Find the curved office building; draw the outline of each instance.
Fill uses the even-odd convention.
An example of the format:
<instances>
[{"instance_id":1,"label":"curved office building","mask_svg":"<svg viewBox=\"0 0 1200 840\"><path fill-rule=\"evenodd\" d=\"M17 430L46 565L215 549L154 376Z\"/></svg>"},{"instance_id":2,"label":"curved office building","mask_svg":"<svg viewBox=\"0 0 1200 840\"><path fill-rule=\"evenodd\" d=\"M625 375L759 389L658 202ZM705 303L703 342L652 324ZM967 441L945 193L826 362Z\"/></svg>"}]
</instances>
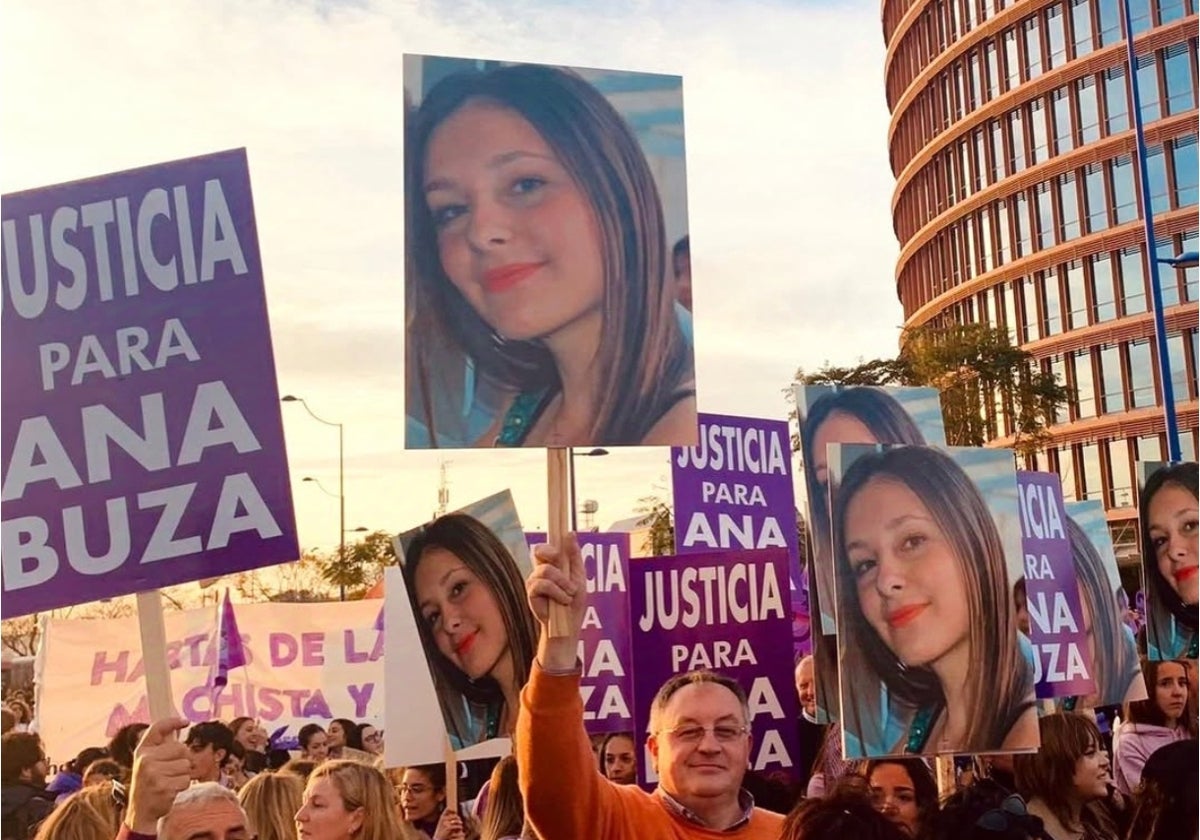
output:
<instances>
[{"instance_id":1,"label":"curved office building","mask_svg":"<svg viewBox=\"0 0 1200 840\"><path fill-rule=\"evenodd\" d=\"M1006 327L1011 338L1078 393L1052 428L1053 443L1027 466L1059 471L1067 498L1098 499L1105 504L1119 557L1129 563L1136 551L1134 461L1167 458L1141 202L1121 0L883 0L883 29L887 45L886 94L892 115L888 148L897 183L893 197L894 230L902 246L895 281L908 328L928 323L983 322ZM1130 0L1155 228L1154 256L1160 259L1198 249L1197 0ZM1197 458L1197 269L1159 265L1172 375L1184 459ZM1011 429L1002 415L996 419L998 444Z\"/></svg>"}]
</instances>

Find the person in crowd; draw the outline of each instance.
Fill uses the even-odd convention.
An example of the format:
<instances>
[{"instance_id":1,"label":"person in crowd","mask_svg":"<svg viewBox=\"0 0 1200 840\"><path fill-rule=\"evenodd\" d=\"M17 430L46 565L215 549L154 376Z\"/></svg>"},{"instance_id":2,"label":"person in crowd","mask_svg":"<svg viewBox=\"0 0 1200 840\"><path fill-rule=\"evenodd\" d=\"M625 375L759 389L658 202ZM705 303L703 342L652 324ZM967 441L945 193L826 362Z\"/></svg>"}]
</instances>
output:
<instances>
[{"instance_id":1,"label":"person in crowd","mask_svg":"<svg viewBox=\"0 0 1200 840\"><path fill-rule=\"evenodd\" d=\"M1147 609L1146 641L1151 659L1197 659L1198 587L1198 517L1198 467L1194 461L1160 468L1148 478L1140 494L1139 511Z\"/></svg>"},{"instance_id":2,"label":"person in crowd","mask_svg":"<svg viewBox=\"0 0 1200 840\"><path fill-rule=\"evenodd\" d=\"M160 820L158 826L158 840L194 840L201 837L208 840L252 840L253 834L248 825L248 819L234 792L215 781L203 781L192 785L178 794L169 810Z\"/></svg>"},{"instance_id":3,"label":"person in crowd","mask_svg":"<svg viewBox=\"0 0 1200 840\"><path fill-rule=\"evenodd\" d=\"M779 840L825 840L829 838L853 838L857 840L903 840L907 835L903 834L896 824L877 811L861 790L840 786L827 797L806 799L799 802L786 817Z\"/></svg>"},{"instance_id":4,"label":"person in crowd","mask_svg":"<svg viewBox=\"0 0 1200 840\"><path fill-rule=\"evenodd\" d=\"M88 803L103 819L107 828L106 838L110 840L116 836L120 828L124 814L126 791L113 781L104 781L91 785L85 785L76 795Z\"/></svg>"},{"instance_id":5,"label":"person in crowd","mask_svg":"<svg viewBox=\"0 0 1200 840\"><path fill-rule=\"evenodd\" d=\"M809 654L800 658L796 666L794 675L800 710L798 721L798 744L795 766L799 774L798 786L801 791L805 791L815 769L816 761L822 745L827 724L818 723L814 657Z\"/></svg>"},{"instance_id":6,"label":"person in crowd","mask_svg":"<svg viewBox=\"0 0 1200 840\"><path fill-rule=\"evenodd\" d=\"M124 781L129 769L123 767L111 758L106 757L98 759L87 766L82 775L82 787L88 787L112 781Z\"/></svg>"},{"instance_id":7,"label":"person in crowd","mask_svg":"<svg viewBox=\"0 0 1200 840\"><path fill-rule=\"evenodd\" d=\"M309 759L299 758L295 758L287 761L279 768L278 772L284 774L289 774L297 777L304 783L306 783L314 770L319 766L319 762Z\"/></svg>"},{"instance_id":8,"label":"person in crowd","mask_svg":"<svg viewBox=\"0 0 1200 840\"><path fill-rule=\"evenodd\" d=\"M493 738L512 735L520 688L527 680L534 650L536 629L523 597L522 575L508 549L490 529L468 514L447 514L427 525L407 546L402 570L422 643L433 665L435 685L452 744L456 750Z\"/></svg>"},{"instance_id":9,"label":"person in crowd","mask_svg":"<svg viewBox=\"0 0 1200 840\"><path fill-rule=\"evenodd\" d=\"M1093 663L1093 676L1096 682L1096 690L1093 696L1085 698L1079 707L1088 708L1119 704L1141 698L1143 688L1134 634L1124 622L1122 609L1100 553L1081 526L1068 516L1065 522L1077 577L1084 626L1088 641L1088 661Z\"/></svg>"},{"instance_id":10,"label":"person in crowd","mask_svg":"<svg viewBox=\"0 0 1200 840\"><path fill-rule=\"evenodd\" d=\"M392 787L380 770L361 762L342 760L326 761L314 770L304 790L303 804L294 817L300 840L394 840L411 836L401 824L396 812Z\"/></svg>"},{"instance_id":11,"label":"person in crowd","mask_svg":"<svg viewBox=\"0 0 1200 840\"><path fill-rule=\"evenodd\" d=\"M798 793L792 780L786 772L778 769L769 771L751 769L746 770L742 780L742 789L750 794L756 807L762 810L785 816L792 810L798 798Z\"/></svg>"},{"instance_id":12,"label":"person in crowd","mask_svg":"<svg viewBox=\"0 0 1200 840\"><path fill-rule=\"evenodd\" d=\"M16 721L16 716L7 708L0 708L0 736L11 731L15 731Z\"/></svg>"},{"instance_id":13,"label":"person in crowd","mask_svg":"<svg viewBox=\"0 0 1200 840\"><path fill-rule=\"evenodd\" d=\"M675 281L675 292L678 303L690 313L693 309L692 296L692 284L690 254L690 237L685 235L674 244L672 251L672 268Z\"/></svg>"},{"instance_id":14,"label":"person in crowd","mask_svg":"<svg viewBox=\"0 0 1200 840\"><path fill-rule=\"evenodd\" d=\"M637 760L636 756L637 746L631 733L627 732L610 733L603 738L599 752L602 771L606 778L617 784L637 784Z\"/></svg>"},{"instance_id":15,"label":"person in crowd","mask_svg":"<svg viewBox=\"0 0 1200 840\"><path fill-rule=\"evenodd\" d=\"M494 768L489 780L487 804L484 808L479 836L480 840L533 840L533 835L526 830L524 807L519 787L516 759L510 755L501 759Z\"/></svg>"},{"instance_id":16,"label":"person in crowd","mask_svg":"<svg viewBox=\"0 0 1200 840\"><path fill-rule=\"evenodd\" d=\"M310 723L300 728L298 735L298 740L301 751L301 757L319 764L328 758L328 737L326 731L320 724Z\"/></svg>"},{"instance_id":17,"label":"person in crowd","mask_svg":"<svg viewBox=\"0 0 1200 840\"><path fill-rule=\"evenodd\" d=\"M83 786L83 771L95 761L107 757L107 750L103 747L87 747L65 765L54 777L47 786L46 792L54 795L56 804L60 804L69 796Z\"/></svg>"},{"instance_id":18,"label":"person in crowd","mask_svg":"<svg viewBox=\"0 0 1200 840\"><path fill-rule=\"evenodd\" d=\"M134 754L140 740L149 726L145 723L130 723L120 728L114 735L110 741L107 750L109 756L127 770L131 769L133 765Z\"/></svg>"},{"instance_id":19,"label":"person in crowd","mask_svg":"<svg viewBox=\"0 0 1200 840\"><path fill-rule=\"evenodd\" d=\"M233 735L221 721L214 720L197 724L191 727L185 740L192 764L192 779L198 782L222 782L222 766L233 747Z\"/></svg>"},{"instance_id":20,"label":"person in crowd","mask_svg":"<svg viewBox=\"0 0 1200 840\"><path fill-rule=\"evenodd\" d=\"M408 767L404 769L401 782L397 787L403 820L415 830L416 836L421 838L466 837L466 827L458 814L446 808L447 796L447 778L444 764L428 764Z\"/></svg>"},{"instance_id":21,"label":"person in crowd","mask_svg":"<svg viewBox=\"0 0 1200 840\"><path fill-rule=\"evenodd\" d=\"M266 749L268 742L267 732L252 717L242 716L233 719L228 726L234 737L234 741L241 746L244 752L241 758L244 770L250 775L256 774L266 769L267 763Z\"/></svg>"},{"instance_id":22,"label":"person in crowd","mask_svg":"<svg viewBox=\"0 0 1200 840\"><path fill-rule=\"evenodd\" d=\"M225 757L221 765L221 782L232 790L237 792L247 783L253 774L247 772L245 765L245 760L247 753L245 749L239 741L233 740L230 746L230 751Z\"/></svg>"},{"instance_id":23,"label":"person in crowd","mask_svg":"<svg viewBox=\"0 0 1200 840\"><path fill-rule=\"evenodd\" d=\"M541 625L535 666L522 695L515 745L527 817L536 832L547 839L585 837L601 840L631 837L696 838L719 832L731 840L776 840L784 818L755 807L741 785L751 754L750 718L746 695L737 681L713 671L699 670L675 675L660 687L651 705L647 746L660 785L651 794L634 785L617 785L602 777L593 759L584 723L576 653L587 604L586 577L576 536L568 534L561 546L537 545L534 550L536 561L527 583L530 607ZM551 637L548 626L551 603L565 609L564 635Z\"/></svg>"},{"instance_id":24,"label":"person in crowd","mask_svg":"<svg viewBox=\"0 0 1200 840\"><path fill-rule=\"evenodd\" d=\"M246 783L238 792L238 799L246 814L250 831L255 840L296 840L297 832L295 818L302 805L305 781L290 773L260 773Z\"/></svg>"},{"instance_id":25,"label":"person in crowd","mask_svg":"<svg viewBox=\"0 0 1200 840\"><path fill-rule=\"evenodd\" d=\"M995 754L984 754L977 756L982 776L990 780L1010 794L1016 793L1015 770L1013 761L1014 753L997 753Z\"/></svg>"},{"instance_id":26,"label":"person in crowd","mask_svg":"<svg viewBox=\"0 0 1200 840\"><path fill-rule=\"evenodd\" d=\"M1155 751L1172 742L1196 737L1196 726L1186 715L1189 687L1184 663L1176 661L1145 661L1142 666L1149 695L1148 699L1127 704L1124 715L1124 722L1115 741L1114 750L1116 787L1124 795L1129 796L1135 791L1141 778L1143 768L1149 758Z\"/></svg>"},{"instance_id":27,"label":"person in crowd","mask_svg":"<svg viewBox=\"0 0 1200 840\"><path fill-rule=\"evenodd\" d=\"M1135 797L1130 823L1125 840L1196 840L1200 807L1200 763L1197 759L1199 743L1194 739L1171 743L1155 751L1147 761L1142 773L1142 782Z\"/></svg>"},{"instance_id":28,"label":"person in crowd","mask_svg":"<svg viewBox=\"0 0 1200 840\"><path fill-rule=\"evenodd\" d=\"M1091 719L1081 714L1059 712L1040 719L1041 746L1036 753L1018 754L1014 759L1017 790L1027 803L1028 811L1043 820L1046 835L1052 840L1074 840L1082 836L1095 840L1117 840L1116 828L1105 802L1109 797L1112 780L1109 757L1103 747L1101 733Z\"/></svg>"},{"instance_id":29,"label":"person in crowd","mask_svg":"<svg viewBox=\"0 0 1200 840\"><path fill-rule=\"evenodd\" d=\"M36 840L112 840L118 829L117 824L107 818L86 798L80 795L81 790L68 795L40 825L35 836Z\"/></svg>"},{"instance_id":30,"label":"person in crowd","mask_svg":"<svg viewBox=\"0 0 1200 840\"><path fill-rule=\"evenodd\" d=\"M382 757L384 753L384 730L378 728L371 724L363 724L360 730L363 748L367 752L376 757Z\"/></svg>"},{"instance_id":31,"label":"person in crowd","mask_svg":"<svg viewBox=\"0 0 1200 840\"><path fill-rule=\"evenodd\" d=\"M907 838L919 837L932 812L936 811L938 803L938 789L932 774L923 760L913 758L909 759L878 759L867 762L863 775L868 783L871 802L876 809L896 825Z\"/></svg>"},{"instance_id":32,"label":"person in crowd","mask_svg":"<svg viewBox=\"0 0 1200 840\"><path fill-rule=\"evenodd\" d=\"M176 796L191 785L191 762L189 749L177 739L177 733L188 726L188 720L180 718L166 718L148 726L133 753L130 783L127 793L123 821L116 840L142 840L159 834L158 821L172 809Z\"/></svg>"},{"instance_id":33,"label":"person in crowd","mask_svg":"<svg viewBox=\"0 0 1200 840\"><path fill-rule=\"evenodd\" d=\"M27 840L54 808L54 795L46 790L47 762L41 740L35 733L13 731L0 738L0 833L0 840Z\"/></svg>"},{"instance_id":34,"label":"person in crowd","mask_svg":"<svg viewBox=\"0 0 1200 840\"><path fill-rule=\"evenodd\" d=\"M1019 646L1004 546L996 523L981 493L962 468L947 453L928 447L902 446L858 458L846 472L837 491L833 517L834 555L838 575L840 668L843 676L842 721L850 757L896 753L1017 751L1038 746L1033 666Z\"/></svg>"},{"instance_id":35,"label":"person in crowd","mask_svg":"<svg viewBox=\"0 0 1200 840\"><path fill-rule=\"evenodd\" d=\"M415 277L434 313L414 321L418 328L434 319L442 321L482 378L498 383L506 393L493 424L475 443L482 446L676 444L695 439L697 420L692 356L676 315L660 196L637 138L613 106L597 89L571 70L537 65L519 65L443 78L421 101L406 152ZM408 346L420 353L420 335L410 337Z\"/></svg>"},{"instance_id":36,"label":"person in crowd","mask_svg":"<svg viewBox=\"0 0 1200 840\"><path fill-rule=\"evenodd\" d=\"M19 697L14 696L10 698L6 705L16 719L14 730L18 732L29 732L33 721L33 713L30 704Z\"/></svg>"},{"instance_id":37,"label":"person in crowd","mask_svg":"<svg viewBox=\"0 0 1200 840\"><path fill-rule=\"evenodd\" d=\"M334 719L330 724L327 733L328 748L329 758L363 761L370 763L375 758L372 754L364 750L360 726L353 721L346 719Z\"/></svg>"},{"instance_id":38,"label":"person in crowd","mask_svg":"<svg viewBox=\"0 0 1200 840\"><path fill-rule=\"evenodd\" d=\"M1045 832L1041 818L1029 813L1025 801L1009 789L988 778L979 778L972 785L960 787L941 801L941 807L930 812L923 840L1053 840Z\"/></svg>"}]
</instances>

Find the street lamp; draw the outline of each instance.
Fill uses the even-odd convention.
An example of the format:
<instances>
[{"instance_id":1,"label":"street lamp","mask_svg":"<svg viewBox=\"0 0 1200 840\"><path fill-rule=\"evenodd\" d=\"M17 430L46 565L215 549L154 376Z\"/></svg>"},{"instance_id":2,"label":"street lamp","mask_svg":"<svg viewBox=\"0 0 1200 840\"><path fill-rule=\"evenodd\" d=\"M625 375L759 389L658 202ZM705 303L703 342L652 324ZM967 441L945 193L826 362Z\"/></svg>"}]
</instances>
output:
<instances>
[{"instance_id":1,"label":"street lamp","mask_svg":"<svg viewBox=\"0 0 1200 840\"><path fill-rule=\"evenodd\" d=\"M596 457L608 455L608 450L601 448L594 448L587 452L578 453L572 448L568 448L570 459L570 486L569 490L570 500L570 520L572 532L577 532L577 513L575 467L575 457Z\"/></svg>"},{"instance_id":2,"label":"street lamp","mask_svg":"<svg viewBox=\"0 0 1200 840\"><path fill-rule=\"evenodd\" d=\"M1146 241L1146 249L1150 271L1151 292L1156 344L1159 360L1158 368L1169 460L1173 462L1181 461L1181 454L1167 341L1164 308L1160 283L1159 262L1167 262L1178 268L1187 266L1176 264L1178 257L1171 261L1158 260L1155 251L1156 247L1148 168L1148 155L1146 146L1133 33L1130 0L1122 0L1122 9L1126 40L1127 73L1130 85L1143 219Z\"/></svg>"},{"instance_id":3,"label":"street lamp","mask_svg":"<svg viewBox=\"0 0 1200 840\"><path fill-rule=\"evenodd\" d=\"M1170 258L1158 258L1157 262L1168 265L1176 269L1182 269L1195 268L1200 262L1200 253L1193 251L1182 253Z\"/></svg>"},{"instance_id":4,"label":"street lamp","mask_svg":"<svg viewBox=\"0 0 1200 840\"><path fill-rule=\"evenodd\" d=\"M333 426L338 429L339 443L339 481L337 497L339 501L339 562L344 563L345 557L345 507L344 484L344 429L343 424L325 420L314 413L303 398L299 398L292 395L286 395L280 399L283 403L299 402L311 417L324 425ZM340 585L340 600L345 601L345 585ZM305 481L311 480L315 482L315 479L305 478Z\"/></svg>"}]
</instances>

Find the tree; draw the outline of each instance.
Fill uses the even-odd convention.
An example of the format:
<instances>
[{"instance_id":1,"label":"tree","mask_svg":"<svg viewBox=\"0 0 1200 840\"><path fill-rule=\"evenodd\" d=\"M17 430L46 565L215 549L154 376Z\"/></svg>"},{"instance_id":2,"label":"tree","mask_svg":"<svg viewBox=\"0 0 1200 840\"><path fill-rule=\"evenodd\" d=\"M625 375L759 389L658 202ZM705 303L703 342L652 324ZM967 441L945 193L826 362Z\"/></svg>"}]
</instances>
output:
<instances>
[{"instance_id":1,"label":"tree","mask_svg":"<svg viewBox=\"0 0 1200 840\"><path fill-rule=\"evenodd\" d=\"M382 575L384 568L395 565L397 561L392 536L384 531L375 531L346 547L344 559L335 551L322 558L321 576L335 586L344 587L348 590L364 590Z\"/></svg>"},{"instance_id":2,"label":"tree","mask_svg":"<svg viewBox=\"0 0 1200 840\"><path fill-rule=\"evenodd\" d=\"M665 500L655 495L640 498L634 512L646 514L637 524L650 527L650 548L653 557L674 554L675 542L675 533L671 508Z\"/></svg>"},{"instance_id":3,"label":"tree","mask_svg":"<svg viewBox=\"0 0 1200 840\"><path fill-rule=\"evenodd\" d=\"M1026 457L1044 448L1050 439L1048 427L1054 424L1058 412L1073 396L1071 389L1059 383L1053 373L1041 369L1033 355L1012 344L1006 329L980 324L940 326L927 325L904 332L901 349L896 359L870 360L849 368L826 364L812 374L798 369L795 380L806 384L903 385L939 388L948 445L982 446L993 440L1008 438L1013 449Z\"/></svg>"}]
</instances>

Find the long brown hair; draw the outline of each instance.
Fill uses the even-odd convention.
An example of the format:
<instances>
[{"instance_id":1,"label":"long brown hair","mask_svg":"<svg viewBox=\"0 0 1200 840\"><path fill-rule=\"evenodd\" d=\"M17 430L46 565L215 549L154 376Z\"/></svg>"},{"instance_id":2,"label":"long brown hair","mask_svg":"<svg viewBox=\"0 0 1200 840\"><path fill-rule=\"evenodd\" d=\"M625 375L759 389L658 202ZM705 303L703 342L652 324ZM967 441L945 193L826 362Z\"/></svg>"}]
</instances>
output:
<instances>
[{"instance_id":1,"label":"long brown hair","mask_svg":"<svg viewBox=\"0 0 1200 840\"><path fill-rule=\"evenodd\" d=\"M599 91L570 69L537 65L515 65L482 72L460 73L443 78L424 98L414 118L406 162L408 206L414 256L410 281L426 285L428 299L441 322L485 375L507 387L525 392L560 390L559 374L549 350L539 341L508 341L496 335L450 281L440 263L436 225L423 196L425 162L431 137L440 124L472 100L486 100L516 111L542 136L589 201L600 231L603 260L605 321L597 354L599 366L596 413L588 438L608 444L637 444L676 401L680 388L693 378L692 358L674 314L675 296L666 276L666 243L661 202L649 165L629 125Z\"/></svg>"},{"instance_id":2,"label":"long brown hair","mask_svg":"<svg viewBox=\"0 0 1200 840\"><path fill-rule=\"evenodd\" d=\"M1197 689L1191 682L1188 664L1185 660L1142 660L1142 670L1148 695L1147 699L1125 704L1124 715L1126 723L1159 726L1165 727L1167 723L1166 713L1157 704L1156 689L1160 673L1164 666L1173 665L1181 668L1188 683L1187 689L1189 698ZM1186 729L1190 737L1196 737L1197 733L1196 721L1192 719L1188 705L1176 726Z\"/></svg>"},{"instance_id":3,"label":"long brown hair","mask_svg":"<svg viewBox=\"0 0 1200 840\"><path fill-rule=\"evenodd\" d=\"M526 832L523 800L518 784L518 770L515 758L511 755L503 758L497 763L491 775L486 808L482 821L479 840L501 840L506 837L522 835Z\"/></svg>"},{"instance_id":4,"label":"long brown hair","mask_svg":"<svg viewBox=\"0 0 1200 840\"><path fill-rule=\"evenodd\" d=\"M1140 544L1146 580L1147 619L1146 638L1153 659L1169 659L1185 654L1188 642L1196 637L1198 622L1198 606L1185 604L1178 594L1164 578L1158 567L1157 551L1150 534L1149 512L1152 499L1164 486L1178 486L1198 497L1198 466L1196 462L1186 462L1181 464L1165 465L1150 475L1141 489L1139 501Z\"/></svg>"},{"instance_id":5,"label":"long brown hair","mask_svg":"<svg viewBox=\"0 0 1200 840\"><path fill-rule=\"evenodd\" d=\"M1089 718L1077 713L1056 713L1039 718L1041 745L1037 753L1022 753L1014 756L1014 774L1018 793L1027 800L1039 798L1067 829L1080 828L1093 831L1104 837L1115 837L1115 828L1103 809L1094 803L1084 804L1078 826L1072 817L1070 803L1077 761L1092 749L1101 751L1105 749L1098 727Z\"/></svg>"}]
</instances>

